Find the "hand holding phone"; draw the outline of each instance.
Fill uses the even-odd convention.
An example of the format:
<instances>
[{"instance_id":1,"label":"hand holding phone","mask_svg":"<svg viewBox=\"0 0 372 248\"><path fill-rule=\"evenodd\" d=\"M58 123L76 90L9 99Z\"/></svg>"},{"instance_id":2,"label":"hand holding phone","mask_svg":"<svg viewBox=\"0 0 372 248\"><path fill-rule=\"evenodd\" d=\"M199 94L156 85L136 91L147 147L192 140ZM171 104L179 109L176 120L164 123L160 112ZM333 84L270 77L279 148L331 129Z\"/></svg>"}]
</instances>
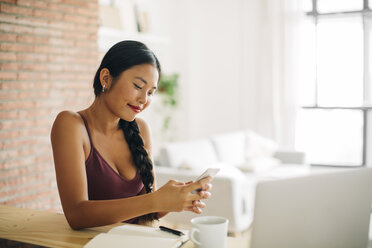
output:
<instances>
[{"instance_id":1,"label":"hand holding phone","mask_svg":"<svg viewBox=\"0 0 372 248\"><path fill-rule=\"evenodd\" d=\"M220 169L218 168L209 168L201 174L196 180L197 181L198 181L209 176L213 177L214 176L218 173Z\"/></svg>"},{"instance_id":2,"label":"hand holding phone","mask_svg":"<svg viewBox=\"0 0 372 248\"><path fill-rule=\"evenodd\" d=\"M199 176L196 180L197 181L198 181L209 176L213 177L214 176L218 173L220 169L218 168L209 168ZM191 192L193 193L200 192L201 190L201 188L198 189L193 191Z\"/></svg>"}]
</instances>

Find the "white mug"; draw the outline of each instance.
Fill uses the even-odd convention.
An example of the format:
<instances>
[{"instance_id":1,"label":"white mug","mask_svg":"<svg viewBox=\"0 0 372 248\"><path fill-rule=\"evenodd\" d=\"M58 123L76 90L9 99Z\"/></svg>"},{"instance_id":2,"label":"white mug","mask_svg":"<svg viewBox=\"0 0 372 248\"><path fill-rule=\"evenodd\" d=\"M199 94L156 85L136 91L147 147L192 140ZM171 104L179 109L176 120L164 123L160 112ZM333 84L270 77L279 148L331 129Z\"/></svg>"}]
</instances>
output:
<instances>
[{"instance_id":1,"label":"white mug","mask_svg":"<svg viewBox=\"0 0 372 248\"><path fill-rule=\"evenodd\" d=\"M212 216L199 216L201 217L196 217L191 220L191 223L193 227L190 231L190 238L195 244L197 248L222 248L226 247L227 234L228 224L228 219L222 217Z\"/></svg>"}]
</instances>

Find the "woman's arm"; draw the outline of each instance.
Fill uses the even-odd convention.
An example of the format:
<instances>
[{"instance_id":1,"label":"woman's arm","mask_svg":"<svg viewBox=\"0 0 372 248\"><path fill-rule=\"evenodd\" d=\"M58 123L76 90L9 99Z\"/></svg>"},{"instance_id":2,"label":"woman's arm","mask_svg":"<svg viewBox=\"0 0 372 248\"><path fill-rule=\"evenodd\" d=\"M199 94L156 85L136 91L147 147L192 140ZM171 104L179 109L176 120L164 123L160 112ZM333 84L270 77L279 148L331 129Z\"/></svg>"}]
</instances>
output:
<instances>
[{"instance_id":1,"label":"woman's arm","mask_svg":"<svg viewBox=\"0 0 372 248\"><path fill-rule=\"evenodd\" d=\"M102 201L88 201L87 183L85 167L85 155L83 147L83 136L85 129L83 121L76 113L70 112L62 112L57 117L52 128L51 137L57 182L62 205L66 217L71 227L75 229L86 227L98 226L115 223L154 211L154 200L153 195L135 197L123 199Z\"/></svg>"},{"instance_id":2,"label":"woman's arm","mask_svg":"<svg viewBox=\"0 0 372 248\"><path fill-rule=\"evenodd\" d=\"M67 221L73 229L77 229L111 224L143 215L154 212L180 211L192 205L192 202L201 198L189 193L209 181L205 181L192 186L182 187L173 181L169 181L166 185L157 191L152 193L128 198L111 200L101 200L93 201L88 199L88 195L85 165L85 155L83 145L85 128L82 119L76 113L70 112L62 112L57 117L52 128L51 137L58 188L62 205Z\"/></svg>"}]
</instances>

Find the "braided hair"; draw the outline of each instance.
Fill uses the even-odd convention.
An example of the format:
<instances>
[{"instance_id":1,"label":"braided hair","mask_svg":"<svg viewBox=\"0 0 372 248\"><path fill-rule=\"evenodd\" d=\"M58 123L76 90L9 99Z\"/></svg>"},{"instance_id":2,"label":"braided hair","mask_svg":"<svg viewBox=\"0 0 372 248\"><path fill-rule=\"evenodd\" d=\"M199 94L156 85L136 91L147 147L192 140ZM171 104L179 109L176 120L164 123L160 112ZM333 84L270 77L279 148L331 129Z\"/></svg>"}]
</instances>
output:
<instances>
[{"instance_id":1,"label":"braided hair","mask_svg":"<svg viewBox=\"0 0 372 248\"><path fill-rule=\"evenodd\" d=\"M112 83L115 83L117 78L121 75L122 72L129 69L134 66L144 64L150 64L156 67L160 76L161 72L160 64L154 53L145 45L137 41L127 40L119 42L109 49L103 58L101 63L95 75L93 85L95 95L97 98L101 94L102 88L100 81L100 72L103 68L107 68L113 78ZM131 121L127 121L120 119L118 124L118 128L122 129L123 132L131 153L133 162L140 174L147 194L153 191L154 178L153 171L153 165L144 146L136 120ZM140 221L151 221L157 219L157 213L151 213L140 217L139 218Z\"/></svg>"},{"instance_id":2,"label":"braided hair","mask_svg":"<svg viewBox=\"0 0 372 248\"><path fill-rule=\"evenodd\" d=\"M133 159L133 161L141 176L146 192L147 193L151 193L153 190L154 177L153 172L153 165L151 159L150 159L146 150L142 139L139 134L139 129L136 120L130 122L120 119L118 126L123 130L125 138L129 146ZM158 218L156 213L151 213L140 217L141 220L146 221L151 221Z\"/></svg>"}]
</instances>

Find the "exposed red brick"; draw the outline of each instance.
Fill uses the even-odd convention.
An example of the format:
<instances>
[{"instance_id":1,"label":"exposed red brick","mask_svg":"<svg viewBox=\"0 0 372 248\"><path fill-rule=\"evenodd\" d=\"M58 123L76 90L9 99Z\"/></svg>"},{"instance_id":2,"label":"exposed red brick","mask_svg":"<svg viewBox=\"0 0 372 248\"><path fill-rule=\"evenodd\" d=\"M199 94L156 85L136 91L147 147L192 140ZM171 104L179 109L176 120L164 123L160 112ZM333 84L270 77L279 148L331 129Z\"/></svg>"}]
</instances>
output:
<instances>
[{"instance_id":1,"label":"exposed red brick","mask_svg":"<svg viewBox=\"0 0 372 248\"><path fill-rule=\"evenodd\" d=\"M15 5L1 4L0 3L0 8L1 12L14 14L25 15L32 15L33 10L31 9L33 8L21 7Z\"/></svg>"},{"instance_id":2,"label":"exposed red brick","mask_svg":"<svg viewBox=\"0 0 372 248\"><path fill-rule=\"evenodd\" d=\"M15 23L17 19L15 15L8 14L6 13L1 13L0 11L0 20L1 26L5 24L2 23Z\"/></svg>"},{"instance_id":3,"label":"exposed red brick","mask_svg":"<svg viewBox=\"0 0 372 248\"><path fill-rule=\"evenodd\" d=\"M32 146L45 145L46 142L43 140L32 138L29 138L20 140L14 139L12 139L0 140L0 148L3 149L12 149L21 147ZM8 133L13 132L18 132L16 131L11 131Z\"/></svg>"},{"instance_id":4,"label":"exposed red brick","mask_svg":"<svg viewBox=\"0 0 372 248\"><path fill-rule=\"evenodd\" d=\"M14 4L18 1L16 0L1 0L1 2L5 3L9 3Z\"/></svg>"},{"instance_id":5,"label":"exposed red brick","mask_svg":"<svg viewBox=\"0 0 372 248\"><path fill-rule=\"evenodd\" d=\"M34 11L34 16L39 17L45 18L48 19L52 19L56 20L63 19L63 14L61 13L55 12L51 12L46 10L42 10L36 9Z\"/></svg>"},{"instance_id":6,"label":"exposed red brick","mask_svg":"<svg viewBox=\"0 0 372 248\"><path fill-rule=\"evenodd\" d=\"M66 0L0 0L0 204L46 209L61 210L54 173L52 152L50 144L50 133L52 124L56 115L61 111L67 109L76 111L85 107L94 97L92 86L92 80L96 69L99 63L99 55L97 49L98 10L98 1Z\"/></svg>"},{"instance_id":7,"label":"exposed red brick","mask_svg":"<svg viewBox=\"0 0 372 248\"><path fill-rule=\"evenodd\" d=\"M71 0L70 0L60 0L61 3L72 5L79 7L86 8L84 7L88 7L88 1Z\"/></svg>"},{"instance_id":8,"label":"exposed red brick","mask_svg":"<svg viewBox=\"0 0 372 248\"><path fill-rule=\"evenodd\" d=\"M16 56L16 60L19 61L23 61L40 62L47 62L50 55L44 54L25 53L17 53Z\"/></svg>"},{"instance_id":9,"label":"exposed red brick","mask_svg":"<svg viewBox=\"0 0 372 248\"><path fill-rule=\"evenodd\" d=\"M3 51L21 52L33 52L33 45L26 44L12 43L3 43L1 44L0 45L0 50Z\"/></svg>"},{"instance_id":10,"label":"exposed red brick","mask_svg":"<svg viewBox=\"0 0 372 248\"><path fill-rule=\"evenodd\" d=\"M17 74L16 72L12 72L0 71L0 80L16 80L17 78Z\"/></svg>"},{"instance_id":11,"label":"exposed red brick","mask_svg":"<svg viewBox=\"0 0 372 248\"><path fill-rule=\"evenodd\" d=\"M47 28L50 26L48 22L48 20L44 19L37 18L30 16L17 16L15 22L13 22L19 25L25 25L29 26L42 27Z\"/></svg>"},{"instance_id":12,"label":"exposed red brick","mask_svg":"<svg viewBox=\"0 0 372 248\"><path fill-rule=\"evenodd\" d=\"M0 70L18 70L19 66L17 63L0 63Z\"/></svg>"},{"instance_id":13,"label":"exposed red brick","mask_svg":"<svg viewBox=\"0 0 372 248\"><path fill-rule=\"evenodd\" d=\"M12 60L10 61L16 60L16 54L11 52L7 52L1 51L0 54L0 60Z\"/></svg>"},{"instance_id":14,"label":"exposed red brick","mask_svg":"<svg viewBox=\"0 0 372 248\"><path fill-rule=\"evenodd\" d=\"M17 0L17 5L20 6L37 7L42 7L40 8L46 7L47 3L47 2L35 0Z\"/></svg>"},{"instance_id":15,"label":"exposed red brick","mask_svg":"<svg viewBox=\"0 0 372 248\"><path fill-rule=\"evenodd\" d=\"M14 119L18 117L18 113L15 111L0 111L0 119L5 120Z\"/></svg>"},{"instance_id":16,"label":"exposed red brick","mask_svg":"<svg viewBox=\"0 0 372 248\"><path fill-rule=\"evenodd\" d=\"M4 33L0 33L0 41L9 41L11 42L16 41L16 35L14 34Z\"/></svg>"}]
</instances>

